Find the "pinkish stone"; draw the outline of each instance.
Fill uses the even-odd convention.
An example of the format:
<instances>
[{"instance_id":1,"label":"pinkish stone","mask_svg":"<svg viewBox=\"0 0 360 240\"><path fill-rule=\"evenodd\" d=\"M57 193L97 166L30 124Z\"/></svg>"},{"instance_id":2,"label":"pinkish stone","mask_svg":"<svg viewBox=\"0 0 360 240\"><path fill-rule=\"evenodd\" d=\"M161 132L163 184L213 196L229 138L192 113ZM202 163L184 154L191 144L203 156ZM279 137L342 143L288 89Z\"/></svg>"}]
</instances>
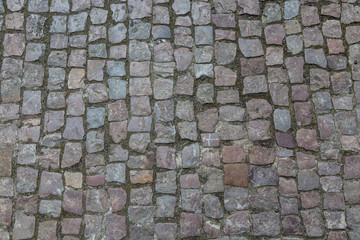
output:
<instances>
[{"instance_id":1,"label":"pinkish stone","mask_svg":"<svg viewBox=\"0 0 360 240\"><path fill-rule=\"evenodd\" d=\"M200 131L207 132L214 132L215 128L215 126L218 122L218 110L214 108L213 108L197 114L198 122L198 127Z\"/></svg>"},{"instance_id":2,"label":"pinkish stone","mask_svg":"<svg viewBox=\"0 0 360 240\"><path fill-rule=\"evenodd\" d=\"M327 45L329 50L329 54L335 54L344 53L345 51L344 45L343 44L343 40L339 39L327 39Z\"/></svg>"},{"instance_id":3,"label":"pinkish stone","mask_svg":"<svg viewBox=\"0 0 360 240\"><path fill-rule=\"evenodd\" d=\"M235 15L233 14L213 14L212 16L212 20L215 26L216 26L220 28L235 28Z\"/></svg>"},{"instance_id":4,"label":"pinkish stone","mask_svg":"<svg viewBox=\"0 0 360 240\"><path fill-rule=\"evenodd\" d=\"M154 58L156 62L168 62L173 60L173 49L170 43L166 42L165 42L154 46Z\"/></svg>"},{"instance_id":5,"label":"pinkish stone","mask_svg":"<svg viewBox=\"0 0 360 240\"><path fill-rule=\"evenodd\" d=\"M122 216L114 214L111 214L106 217L106 230L105 235L110 239L122 239L126 237L127 233L126 219L125 216Z\"/></svg>"},{"instance_id":6,"label":"pinkish stone","mask_svg":"<svg viewBox=\"0 0 360 240\"><path fill-rule=\"evenodd\" d=\"M240 9L239 13L242 14L256 15L260 15L260 8L259 1L257 0L238 0L238 4L240 8Z\"/></svg>"},{"instance_id":7,"label":"pinkish stone","mask_svg":"<svg viewBox=\"0 0 360 240\"><path fill-rule=\"evenodd\" d=\"M219 135L221 140L238 140L242 139L246 137L246 133L244 127L241 125L236 125L225 123L223 123L220 127L219 132L220 130ZM255 132L251 132L255 135L252 136L255 138L257 137L257 133ZM259 131L262 133L263 133L263 129Z\"/></svg>"},{"instance_id":8,"label":"pinkish stone","mask_svg":"<svg viewBox=\"0 0 360 240\"><path fill-rule=\"evenodd\" d=\"M109 204L107 199L105 190L101 189L100 190L94 189L90 189L86 191L86 210L88 211L97 213L104 212L108 211L109 207Z\"/></svg>"},{"instance_id":9,"label":"pinkish stone","mask_svg":"<svg viewBox=\"0 0 360 240\"><path fill-rule=\"evenodd\" d=\"M341 12L340 4L336 3L330 3L332 4L323 5L321 8L321 15L331 16L339 19Z\"/></svg>"},{"instance_id":10,"label":"pinkish stone","mask_svg":"<svg viewBox=\"0 0 360 240\"><path fill-rule=\"evenodd\" d=\"M280 24L272 24L274 25L270 25L265 28L264 31L266 42L267 44L271 44L282 45L282 42L285 36L285 31L284 27Z\"/></svg>"},{"instance_id":11,"label":"pinkish stone","mask_svg":"<svg viewBox=\"0 0 360 240\"><path fill-rule=\"evenodd\" d=\"M118 143L125 139L127 135L127 121L122 121L120 122L111 122L110 124L110 128L109 133L112 139L115 143Z\"/></svg>"},{"instance_id":12,"label":"pinkish stone","mask_svg":"<svg viewBox=\"0 0 360 240\"><path fill-rule=\"evenodd\" d=\"M321 139L332 139L335 135L336 130L335 128L335 124L333 116L329 114L330 115L322 115L317 117L318 128L319 130Z\"/></svg>"},{"instance_id":13,"label":"pinkish stone","mask_svg":"<svg viewBox=\"0 0 360 240\"><path fill-rule=\"evenodd\" d=\"M47 111L46 113L45 111L44 122L44 132L53 132L61 128L64 124L64 111Z\"/></svg>"},{"instance_id":14,"label":"pinkish stone","mask_svg":"<svg viewBox=\"0 0 360 240\"><path fill-rule=\"evenodd\" d=\"M263 57L259 57L257 58L240 58L240 63L241 75L245 77L248 76L259 75L264 73L265 69L265 60ZM216 71L215 74L216 76Z\"/></svg>"},{"instance_id":15,"label":"pinkish stone","mask_svg":"<svg viewBox=\"0 0 360 240\"><path fill-rule=\"evenodd\" d=\"M192 13L193 23L196 25L205 25L210 23L211 21L211 6L209 3L203 2L193 2L192 5Z\"/></svg>"},{"instance_id":16,"label":"pinkish stone","mask_svg":"<svg viewBox=\"0 0 360 240\"><path fill-rule=\"evenodd\" d=\"M123 209L125 205L127 200L127 196L126 191L121 188L110 188L108 190L111 206L113 211L119 211Z\"/></svg>"},{"instance_id":17,"label":"pinkish stone","mask_svg":"<svg viewBox=\"0 0 360 240\"><path fill-rule=\"evenodd\" d=\"M295 101L306 101L309 97L309 93L307 85L293 85L292 88L292 100Z\"/></svg>"},{"instance_id":18,"label":"pinkish stone","mask_svg":"<svg viewBox=\"0 0 360 240\"><path fill-rule=\"evenodd\" d=\"M74 165L78 163L80 160L82 156L82 147L81 143L73 143L69 142L65 144L65 147L62 160L61 165L62 168L66 168Z\"/></svg>"},{"instance_id":19,"label":"pinkish stone","mask_svg":"<svg viewBox=\"0 0 360 240\"><path fill-rule=\"evenodd\" d=\"M25 34L15 33L13 34L5 34L3 45L4 49L4 51L3 55L6 56L20 56L23 54L25 47Z\"/></svg>"},{"instance_id":20,"label":"pinkish stone","mask_svg":"<svg viewBox=\"0 0 360 240\"><path fill-rule=\"evenodd\" d=\"M289 106L289 88L287 85L283 84L276 83L272 83L269 85L269 89L273 104L281 106Z\"/></svg>"},{"instance_id":21,"label":"pinkish stone","mask_svg":"<svg viewBox=\"0 0 360 240\"><path fill-rule=\"evenodd\" d=\"M68 97L66 102L67 106L67 110L66 114L69 115L76 116L80 116L84 114L85 112L85 106L83 98L83 94L80 92L72 92L74 93L70 93Z\"/></svg>"},{"instance_id":22,"label":"pinkish stone","mask_svg":"<svg viewBox=\"0 0 360 240\"><path fill-rule=\"evenodd\" d=\"M304 26L310 26L315 25L320 23L320 21L317 7L311 6L302 6L301 8L301 12L302 22Z\"/></svg>"},{"instance_id":23,"label":"pinkish stone","mask_svg":"<svg viewBox=\"0 0 360 240\"><path fill-rule=\"evenodd\" d=\"M122 121L127 119L128 117L128 110L126 106L126 102L123 100L119 100L108 104L108 120L111 121Z\"/></svg>"},{"instance_id":24,"label":"pinkish stone","mask_svg":"<svg viewBox=\"0 0 360 240\"><path fill-rule=\"evenodd\" d=\"M82 220L81 218L64 218L62 221L61 226L62 230L61 233L64 234L72 234L76 235L79 234Z\"/></svg>"},{"instance_id":25,"label":"pinkish stone","mask_svg":"<svg viewBox=\"0 0 360 240\"><path fill-rule=\"evenodd\" d=\"M315 156L307 154L301 152L297 152L296 155L296 157L299 169L310 169L316 166L316 160Z\"/></svg>"},{"instance_id":26,"label":"pinkish stone","mask_svg":"<svg viewBox=\"0 0 360 240\"><path fill-rule=\"evenodd\" d=\"M103 186L105 183L105 176L102 174L96 174L98 175L88 176L86 178L86 183L91 186L97 187L98 186Z\"/></svg>"},{"instance_id":27,"label":"pinkish stone","mask_svg":"<svg viewBox=\"0 0 360 240\"><path fill-rule=\"evenodd\" d=\"M12 213L12 203L10 199L0 199L0 206L1 204L0 213L0 225L3 226L9 226L11 225Z\"/></svg>"},{"instance_id":28,"label":"pinkish stone","mask_svg":"<svg viewBox=\"0 0 360 240\"><path fill-rule=\"evenodd\" d=\"M150 62L131 62L130 65L130 74L131 76L140 77L144 77L149 75L150 67Z\"/></svg>"},{"instance_id":29,"label":"pinkish stone","mask_svg":"<svg viewBox=\"0 0 360 240\"><path fill-rule=\"evenodd\" d=\"M215 40L227 40L234 41L236 40L236 36L235 31L219 29L216 29L215 32Z\"/></svg>"},{"instance_id":30,"label":"pinkish stone","mask_svg":"<svg viewBox=\"0 0 360 240\"><path fill-rule=\"evenodd\" d=\"M222 159L224 163L233 163L244 162L246 161L246 157L245 153L243 149L240 145L236 145L232 146L224 146L222 149Z\"/></svg>"},{"instance_id":31,"label":"pinkish stone","mask_svg":"<svg viewBox=\"0 0 360 240\"><path fill-rule=\"evenodd\" d=\"M176 167L176 149L174 148L169 147L165 146L161 146L157 147L156 157L157 161L157 167L169 169L175 169Z\"/></svg>"},{"instance_id":32,"label":"pinkish stone","mask_svg":"<svg viewBox=\"0 0 360 240\"><path fill-rule=\"evenodd\" d=\"M177 70L179 71L183 71L187 70L191 63L193 55L191 51L187 48L179 48L174 51L174 55L177 66Z\"/></svg>"},{"instance_id":33,"label":"pinkish stone","mask_svg":"<svg viewBox=\"0 0 360 240\"><path fill-rule=\"evenodd\" d=\"M304 81L303 78L303 73L304 61L303 57L288 57L290 58L286 58L285 63L291 83L301 83Z\"/></svg>"},{"instance_id":34,"label":"pinkish stone","mask_svg":"<svg viewBox=\"0 0 360 240\"><path fill-rule=\"evenodd\" d=\"M180 176L180 182L181 188L200 188L200 182L198 174L185 174Z\"/></svg>"},{"instance_id":35,"label":"pinkish stone","mask_svg":"<svg viewBox=\"0 0 360 240\"><path fill-rule=\"evenodd\" d=\"M222 66L216 66L215 69L215 85L218 86L231 86L235 85L237 77L236 72L235 72L228 68L226 68Z\"/></svg>"},{"instance_id":36,"label":"pinkish stone","mask_svg":"<svg viewBox=\"0 0 360 240\"><path fill-rule=\"evenodd\" d=\"M271 138L270 133L270 121L262 120L256 120L254 121L250 121L247 125L247 129L249 137L250 140L253 141L263 140L267 140Z\"/></svg>"},{"instance_id":37,"label":"pinkish stone","mask_svg":"<svg viewBox=\"0 0 360 240\"><path fill-rule=\"evenodd\" d=\"M83 212L82 205L82 193L81 191L69 190L65 190L62 205L63 209L67 212L76 214L81 216Z\"/></svg>"},{"instance_id":38,"label":"pinkish stone","mask_svg":"<svg viewBox=\"0 0 360 240\"><path fill-rule=\"evenodd\" d=\"M269 148L258 146L254 146L249 149L249 160L251 164L258 165L264 165L273 163L275 160L275 149L273 148Z\"/></svg>"},{"instance_id":39,"label":"pinkish stone","mask_svg":"<svg viewBox=\"0 0 360 240\"><path fill-rule=\"evenodd\" d=\"M353 156L348 156L344 157L344 175L345 179L359 179L360 177L360 157L359 155L355 155Z\"/></svg>"},{"instance_id":40,"label":"pinkish stone","mask_svg":"<svg viewBox=\"0 0 360 240\"><path fill-rule=\"evenodd\" d=\"M304 102L306 103L296 103L294 104L295 116L296 121L299 126L303 126L310 125L312 121L313 113L312 103L308 102Z\"/></svg>"},{"instance_id":41,"label":"pinkish stone","mask_svg":"<svg viewBox=\"0 0 360 240\"><path fill-rule=\"evenodd\" d=\"M320 197L319 193L315 192L303 192L305 193L301 193L301 199L302 207L306 209L316 207L320 205Z\"/></svg>"},{"instance_id":42,"label":"pinkish stone","mask_svg":"<svg viewBox=\"0 0 360 240\"><path fill-rule=\"evenodd\" d=\"M181 215L180 222L180 237L182 238L189 237L193 237L200 236L200 234L203 223L201 214L182 213Z\"/></svg>"},{"instance_id":43,"label":"pinkish stone","mask_svg":"<svg viewBox=\"0 0 360 240\"><path fill-rule=\"evenodd\" d=\"M246 107L247 111L248 112L251 119L266 118L270 117L270 116L272 112L272 107L267 100L263 99L252 99L246 103Z\"/></svg>"},{"instance_id":44,"label":"pinkish stone","mask_svg":"<svg viewBox=\"0 0 360 240\"><path fill-rule=\"evenodd\" d=\"M259 39L251 39L239 38L238 43L239 43L239 47L242 53L245 57L255 57L264 55L264 53L262 45Z\"/></svg>"},{"instance_id":45,"label":"pinkish stone","mask_svg":"<svg viewBox=\"0 0 360 240\"><path fill-rule=\"evenodd\" d=\"M296 133L296 140L298 144L298 146L311 151L315 151L319 149L319 145L317 141L317 135L315 130L310 129L306 129L302 128L303 129L299 129Z\"/></svg>"},{"instance_id":46,"label":"pinkish stone","mask_svg":"<svg viewBox=\"0 0 360 240\"><path fill-rule=\"evenodd\" d=\"M293 138L290 134L286 133L275 133L276 140L279 147L290 148L294 148L294 142Z\"/></svg>"},{"instance_id":47,"label":"pinkish stone","mask_svg":"<svg viewBox=\"0 0 360 240\"><path fill-rule=\"evenodd\" d=\"M205 152L203 155L202 159L202 163L207 166L220 166L220 158L219 151L214 151L216 152Z\"/></svg>"}]
</instances>

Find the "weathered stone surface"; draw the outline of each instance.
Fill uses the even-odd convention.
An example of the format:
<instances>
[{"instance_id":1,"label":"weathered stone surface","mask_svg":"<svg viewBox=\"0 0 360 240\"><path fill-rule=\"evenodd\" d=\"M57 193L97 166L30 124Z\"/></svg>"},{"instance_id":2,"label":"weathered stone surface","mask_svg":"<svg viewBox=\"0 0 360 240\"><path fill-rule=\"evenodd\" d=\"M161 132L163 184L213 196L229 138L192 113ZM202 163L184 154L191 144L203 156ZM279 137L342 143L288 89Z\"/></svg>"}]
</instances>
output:
<instances>
[{"instance_id":1,"label":"weathered stone surface","mask_svg":"<svg viewBox=\"0 0 360 240\"><path fill-rule=\"evenodd\" d=\"M19 167L17 170L17 175L16 190L19 192L24 193L29 192L33 192L36 190L37 184L36 184L38 177L38 170L33 169L31 168L27 168Z\"/></svg>"},{"instance_id":2,"label":"weathered stone surface","mask_svg":"<svg viewBox=\"0 0 360 240\"><path fill-rule=\"evenodd\" d=\"M323 49L318 49L308 48L304 50L305 56L305 62L309 64L313 64L323 68L326 68L327 64L327 59L326 61L325 55Z\"/></svg>"},{"instance_id":3,"label":"weathered stone surface","mask_svg":"<svg viewBox=\"0 0 360 240\"><path fill-rule=\"evenodd\" d=\"M0 224L3 226L9 226L11 225L12 213L13 213L12 208L12 203L10 199L1 199L0 202L2 207L0 211L1 215L0 220Z\"/></svg>"},{"instance_id":4,"label":"weathered stone surface","mask_svg":"<svg viewBox=\"0 0 360 240\"><path fill-rule=\"evenodd\" d=\"M41 200L39 206L39 213L50 217L59 217L61 212L61 201L57 200Z\"/></svg>"},{"instance_id":5,"label":"weathered stone surface","mask_svg":"<svg viewBox=\"0 0 360 240\"><path fill-rule=\"evenodd\" d=\"M265 26L264 32L266 43L269 44L281 45L283 40L285 36L285 31L284 27L280 24L274 24L266 27Z\"/></svg>"},{"instance_id":6,"label":"weathered stone surface","mask_svg":"<svg viewBox=\"0 0 360 240\"><path fill-rule=\"evenodd\" d=\"M275 137L278 145L281 147L290 148L294 148L294 141L293 137L289 134L285 133L275 133Z\"/></svg>"},{"instance_id":7,"label":"weathered stone surface","mask_svg":"<svg viewBox=\"0 0 360 240\"><path fill-rule=\"evenodd\" d=\"M300 2L297 0L288 0L290 1L286 1L284 7L284 18L287 19L291 19L297 16L298 16L299 12Z\"/></svg>"},{"instance_id":8,"label":"weathered stone surface","mask_svg":"<svg viewBox=\"0 0 360 240\"><path fill-rule=\"evenodd\" d=\"M155 226L155 230L156 236L160 239L176 239L177 233L177 225L174 223L157 223Z\"/></svg>"},{"instance_id":9,"label":"weathered stone surface","mask_svg":"<svg viewBox=\"0 0 360 240\"><path fill-rule=\"evenodd\" d=\"M204 205L205 215L211 218L213 218L218 219L223 217L223 212L221 204L218 198L214 196L210 195L206 195L204 198Z\"/></svg>"},{"instance_id":10,"label":"weathered stone surface","mask_svg":"<svg viewBox=\"0 0 360 240\"><path fill-rule=\"evenodd\" d=\"M277 186L278 184L278 175L276 171L268 168L259 167L255 166L251 166L250 169L250 180L252 184L253 187L266 186Z\"/></svg>"},{"instance_id":11,"label":"weathered stone surface","mask_svg":"<svg viewBox=\"0 0 360 240\"><path fill-rule=\"evenodd\" d=\"M317 135L315 130L308 129L302 128L296 132L296 140L298 144L298 146L303 148L307 150L315 151L319 149L319 145L317 141Z\"/></svg>"},{"instance_id":12,"label":"weathered stone surface","mask_svg":"<svg viewBox=\"0 0 360 240\"><path fill-rule=\"evenodd\" d=\"M296 214L300 213L298 211L298 206L299 204L297 199L295 198L284 198L280 197L281 213L283 215Z\"/></svg>"},{"instance_id":13,"label":"weathered stone surface","mask_svg":"<svg viewBox=\"0 0 360 240\"><path fill-rule=\"evenodd\" d=\"M250 196L249 200L251 208L259 210L278 210L279 208L278 195L275 188L271 187L265 187L267 188L255 189L250 192Z\"/></svg>"},{"instance_id":14,"label":"weathered stone surface","mask_svg":"<svg viewBox=\"0 0 360 240\"><path fill-rule=\"evenodd\" d=\"M269 90L268 89L265 76L263 75L259 75L257 76L251 76L245 77L243 81L244 83L243 94L265 93Z\"/></svg>"},{"instance_id":15,"label":"weathered stone surface","mask_svg":"<svg viewBox=\"0 0 360 240\"><path fill-rule=\"evenodd\" d=\"M286 217L282 217L282 222L283 232L284 234L288 234L301 235L302 233L303 228L301 224L301 220L299 217L293 216L284 216Z\"/></svg>"},{"instance_id":16,"label":"weathered stone surface","mask_svg":"<svg viewBox=\"0 0 360 240\"><path fill-rule=\"evenodd\" d=\"M264 53L260 40L256 39L251 39L239 38L238 44L241 51L245 57L255 57L264 55Z\"/></svg>"},{"instance_id":17,"label":"weathered stone surface","mask_svg":"<svg viewBox=\"0 0 360 240\"><path fill-rule=\"evenodd\" d=\"M64 196L62 204L63 209L68 212L73 213L77 215L82 215L83 211L82 206L82 192L73 190L67 190L64 192Z\"/></svg>"},{"instance_id":18,"label":"weathered stone surface","mask_svg":"<svg viewBox=\"0 0 360 240\"><path fill-rule=\"evenodd\" d=\"M298 186L299 190L303 190L307 191L319 188L319 178L315 171L304 171L298 173Z\"/></svg>"},{"instance_id":19,"label":"weathered stone surface","mask_svg":"<svg viewBox=\"0 0 360 240\"><path fill-rule=\"evenodd\" d=\"M275 128L278 130L285 132L287 132L291 126L291 118L290 113L288 110L284 110L276 109L274 112L274 116L273 116Z\"/></svg>"},{"instance_id":20,"label":"weathered stone surface","mask_svg":"<svg viewBox=\"0 0 360 240\"><path fill-rule=\"evenodd\" d=\"M248 191L242 188L234 187L230 188L226 188L224 192L224 205L225 209L229 212L236 210L245 210L249 208L248 195Z\"/></svg>"},{"instance_id":21,"label":"weathered stone surface","mask_svg":"<svg viewBox=\"0 0 360 240\"><path fill-rule=\"evenodd\" d=\"M295 55L303 51L303 41L299 36L295 35L291 35L287 37L286 36L286 40L288 51L290 52L294 55Z\"/></svg>"},{"instance_id":22,"label":"weathered stone surface","mask_svg":"<svg viewBox=\"0 0 360 240\"><path fill-rule=\"evenodd\" d=\"M286 67L288 70L288 72L291 84L292 83L302 83L303 81L303 71L304 61L303 57L288 57L290 58L286 58L285 63Z\"/></svg>"},{"instance_id":23,"label":"weathered stone surface","mask_svg":"<svg viewBox=\"0 0 360 240\"><path fill-rule=\"evenodd\" d=\"M20 215L15 218L14 229L14 233L13 238L16 239L29 239L33 237L34 236L35 228L35 217L33 216Z\"/></svg>"},{"instance_id":24,"label":"weathered stone surface","mask_svg":"<svg viewBox=\"0 0 360 240\"><path fill-rule=\"evenodd\" d=\"M175 193L177 188L176 183L176 173L173 171L169 171L165 172L157 173L156 184L156 186L155 187L157 192L164 193Z\"/></svg>"},{"instance_id":25,"label":"weathered stone surface","mask_svg":"<svg viewBox=\"0 0 360 240\"><path fill-rule=\"evenodd\" d=\"M156 201L157 203L156 217L174 217L175 208L176 204L176 198L172 196L165 195L165 196L158 197Z\"/></svg>"},{"instance_id":26,"label":"weathered stone surface","mask_svg":"<svg viewBox=\"0 0 360 240\"><path fill-rule=\"evenodd\" d=\"M302 22L304 26L310 26L315 25L319 23L320 23L320 21L317 7L311 6L302 6L301 8L301 12Z\"/></svg>"},{"instance_id":27,"label":"weathered stone surface","mask_svg":"<svg viewBox=\"0 0 360 240\"><path fill-rule=\"evenodd\" d=\"M192 5L192 9L191 14L192 12L193 23L196 25L205 25L210 23L211 19L211 7L209 3L201 2L193 2Z\"/></svg>"},{"instance_id":28,"label":"weathered stone surface","mask_svg":"<svg viewBox=\"0 0 360 240\"><path fill-rule=\"evenodd\" d=\"M304 41L305 47L317 46L321 46L324 44L324 40L320 30L316 27L313 27L309 28L305 28L303 32L304 36Z\"/></svg>"},{"instance_id":29,"label":"weathered stone surface","mask_svg":"<svg viewBox=\"0 0 360 240\"><path fill-rule=\"evenodd\" d=\"M319 237L323 236L324 232L323 230L324 224L323 218L319 208L313 208L315 209L301 211L301 214L307 235L313 237Z\"/></svg>"},{"instance_id":30,"label":"weathered stone surface","mask_svg":"<svg viewBox=\"0 0 360 240\"><path fill-rule=\"evenodd\" d=\"M279 234L280 232L280 223L279 214L275 213L265 212L261 213L252 215L252 219L254 235L259 236L275 236Z\"/></svg>"},{"instance_id":31,"label":"weathered stone surface","mask_svg":"<svg viewBox=\"0 0 360 240\"><path fill-rule=\"evenodd\" d=\"M192 168L197 167L200 161L200 154L199 145L197 144L193 144L183 148L182 153L182 164L183 168Z\"/></svg>"},{"instance_id":32,"label":"weathered stone surface","mask_svg":"<svg viewBox=\"0 0 360 240\"><path fill-rule=\"evenodd\" d=\"M249 114L252 119L265 118L269 117L271 115L272 109L272 108L268 101L264 99L252 99L246 103L246 107Z\"/></svg>"},{"instance_id":33,"label":"weathered stone surface","mask_svg":"<svg viewBox=\"0 0 360 240\"><path fill-rule=\"evenodd\" d=\"M231 216L226 217L224 222L225 224L224 229L224 233L227 235L235 235L246 232L250 232L251 223L250 220L250 213L247 211L239 211L239 212L229 215Z\"/></svg>"},{"instance_id":34,"label":"weathered stone surface","mask_svg":"<svg viewBox=\"0 0 360 240\"><path fill-rule=\"evenodd\" d=\"M180 236L181 238L190 237L195 237L200 235L201 227L202 229L203 222L202 218L200 214L182 213L180 219Z\"/></svg>"},{"instance_id":35,"label":"weathered stone surface","mask_svg":"<svg viewBox=\"0 0 360 240\"><path fill-rule=\"evenodd\" d=\"M310 103L295 103L294 106L295 114L295 118L299 126L303 126L310 125L312 121L313 113L313 109L312 111L313 105Z\"/></svg>"},{"instance_id":36,"label":"weathered stone surface","mask_svg":"<svg viewBox=\"0 0 360 240\"><path fill-rule=\"evenodd\" d=\"M62 175L58 173L48 172L43 171L41 175L39 191L40 196L55 195L59 196L61 195L64 188L63 187Z\"/></svg>"}]
</instances>

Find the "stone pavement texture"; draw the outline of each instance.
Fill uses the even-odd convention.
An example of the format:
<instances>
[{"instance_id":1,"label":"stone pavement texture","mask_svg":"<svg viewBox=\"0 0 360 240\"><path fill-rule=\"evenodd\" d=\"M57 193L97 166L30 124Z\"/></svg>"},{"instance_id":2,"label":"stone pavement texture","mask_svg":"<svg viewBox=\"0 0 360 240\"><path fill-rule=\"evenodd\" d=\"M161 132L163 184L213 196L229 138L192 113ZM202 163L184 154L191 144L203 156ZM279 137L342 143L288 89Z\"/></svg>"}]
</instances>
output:
<instances>
[{"instance_id":1,"label":"stone pavement texture","mask_svg":"<svg viewBox=\"0 0 360 240\"><path fill-rule=\"evenodd\" d=\"M359 135L360 113L360 2L356 0L288 0L282 1L242 0L0 0L0 48L0 239L74 240L78 239L139 240L155 239L288 240L316 239L329 240L360 240L360 152Z\"/></svg>"}]
</instances>

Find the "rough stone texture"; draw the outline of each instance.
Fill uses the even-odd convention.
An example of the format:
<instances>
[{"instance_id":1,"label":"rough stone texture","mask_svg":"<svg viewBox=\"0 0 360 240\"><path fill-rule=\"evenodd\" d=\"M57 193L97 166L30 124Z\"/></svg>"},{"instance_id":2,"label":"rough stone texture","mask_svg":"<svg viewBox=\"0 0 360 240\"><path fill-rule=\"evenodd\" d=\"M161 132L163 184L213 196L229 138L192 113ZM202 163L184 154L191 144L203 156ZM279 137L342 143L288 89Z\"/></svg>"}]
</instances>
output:
<instances>
[{"instance_id":1,"label":"rough stone texture","mask_svg":"<svg viewBox=\"0 0 360 240\"><path fill-rule=\"evenodd\" d=\"M0 0L0 37L2 45L0 75L0 239L145 239L217 239L226 240L265 239L278 240L323 239L332 240L359 239L360 167L358 128L360 116L360 7L357 0L287 0L281 1L247 0L120 0L116 1L94 0Z\"/></svg>"}]
</instances>

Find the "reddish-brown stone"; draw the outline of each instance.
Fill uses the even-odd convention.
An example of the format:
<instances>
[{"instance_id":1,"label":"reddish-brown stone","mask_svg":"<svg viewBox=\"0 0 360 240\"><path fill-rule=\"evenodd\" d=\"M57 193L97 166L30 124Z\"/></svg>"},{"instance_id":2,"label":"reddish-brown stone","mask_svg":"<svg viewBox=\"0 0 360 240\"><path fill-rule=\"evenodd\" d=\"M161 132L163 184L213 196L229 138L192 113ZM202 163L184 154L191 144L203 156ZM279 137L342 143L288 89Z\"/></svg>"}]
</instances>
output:
<instances>
[{"instance_id":1,"label":"reddish-brown stone","mask_svg":"<svg viewBox=\"0 0 360 240\"><path fill-rule=\"evenodd\" d=\"M237 145L233 146L224 146L222 149L222 159L224 163L233 163L244 162L246 161L246 157L245 153L243 149L240 145Z\"/></svg>"},{"instance_id":2,"label":"reddish-brown stone","mask_svg":"<svg viewBox=\"0 0 360 240\"><path fill-rule=\"evenodd\" d=\"M224 179L224 184L230 185L243 187L247 187L248 185L249 166L246 164L225 164L224 167L225 178Z\"/></svg>"}]
</instances>

